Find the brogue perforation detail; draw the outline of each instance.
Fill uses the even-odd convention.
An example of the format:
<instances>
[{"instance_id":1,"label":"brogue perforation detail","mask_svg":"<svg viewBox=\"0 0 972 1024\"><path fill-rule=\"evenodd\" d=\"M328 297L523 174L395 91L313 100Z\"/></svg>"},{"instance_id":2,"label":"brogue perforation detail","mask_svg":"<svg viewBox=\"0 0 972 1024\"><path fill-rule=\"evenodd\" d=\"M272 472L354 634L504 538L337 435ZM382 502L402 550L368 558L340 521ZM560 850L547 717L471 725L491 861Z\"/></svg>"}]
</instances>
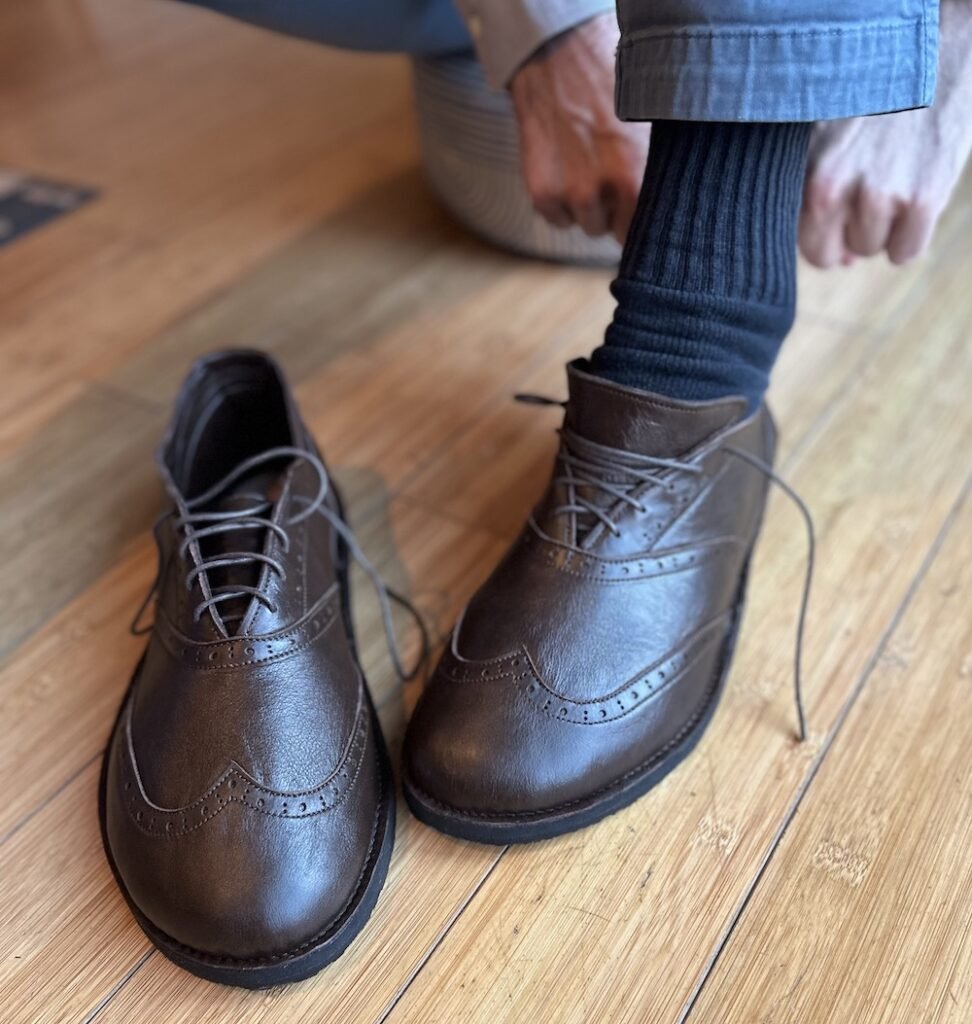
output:
<instances>
[{"instance_id":1,"label":"brogue perforation detail","mask_svg":"<svg viewBox=\"0 0 972 1024\"><path fill-rule=\"evenodd\" d=\"M536 536L533 543L542 544L540 556L546 565L565 574L603 584L626 583L691 570L715 559L726 546L744 547L747 542L741 537L728 536L713 539L690 549L651 552L625 559L605 559L585 551L560 545Z\"/></svg>"},{"instance_id":2,"label":"brogue perforation detail","mask_svg":"<svg viewBox=\"0 0 972 1024\"><path fill-rule=\"evenodd\" d=\"M295 627L283 632L255 637L241 637L205 643L199 643L182 636L162 614L158 617L154 628L168 649L186 665L194 669L204 671L250 666L284 659L307 647L328 630L339 617L339 595L336 585Z\"/></svg>"},{"instance_id":3,"label":"brogue perforation detail","mask_svg":"<svg viewBox=\"0 0 972 1024\"><path fill-rule=\"evenodd\" d=\"M161 808L151 803L145 795L135 761L130 730L130 706L126 711L124 725L127 743L118 745L122 798L134 823L146 835L163 838L177 838L203 827L230 804L238 803L265 816L296 819L317 816L338 808L353 788L360 772L368 742L368 712L364 704L358 711L351 741L338 765L325 780L310 789L286 792L272 789L257 782L234 761L203 795L186 805L173 809Z\"/></svg>"},{"instance_id":4,"label":"brogue perforation detail","mask_svg":"<svg viewBox=\"0 0 972 1024\"><path fill-rule=\"evenodd\" d=\"M516 653L484 662L464 662L449 649L440 666L440 672L455 683L489 683L507 679L516 683L522 688L518 691L539 710L555 721L581 725L598 725L615 721L633 712L657 696L680 678L705 652L714 642L720 639L731 612L726 612L700 629L684 644L667 657L601 700L580 701L561 696L545 684L526 652Z\"/></svg>"}]
</instances>

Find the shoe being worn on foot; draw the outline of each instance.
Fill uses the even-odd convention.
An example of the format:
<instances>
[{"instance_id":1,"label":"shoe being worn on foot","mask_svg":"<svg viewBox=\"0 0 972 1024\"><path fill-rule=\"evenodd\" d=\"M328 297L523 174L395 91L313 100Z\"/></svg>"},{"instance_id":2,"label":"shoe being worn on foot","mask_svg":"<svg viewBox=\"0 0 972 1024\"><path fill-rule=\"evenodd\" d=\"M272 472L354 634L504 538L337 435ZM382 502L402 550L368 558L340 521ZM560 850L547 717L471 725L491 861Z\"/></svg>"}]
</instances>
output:
<instances>
[{"instance_id":1,"label":"shoe being worn on foot","mask_svg":"<svg viewBox=\"0 0 972 1024\"><path fill-rule=\"evenodd\" d=\"M547 492L510 551L460 616L447 650L420 699L407 729L404 753L404 792L416 817L451 836L500 844L541 839L582 827L626 805L651 788L691 750L710 720L728 671L742 611L747 567L761 522L769 479L777 480L771 469L776 432L765 405L749 416L742 398L699 403L679 402L591 377L581 361L568 367L569 395L555 474Z\"/></svg>"},{"instance_id":2,"label":"shoe being worn on foot","mask_svg":"<svg viewBox=\"0 0 972 1024\"><path fill-rule=\"evenodd\" d=\"M347 586L347 549L361 556L342 519L338 500L277 366L259 352L218 353L196 364L183 387L172 424L157 458L170 506L156 526L160 565L151 637L120 711L105 758L100 799L104 842L115 876L141 927L167 956L196 975L227 984L262 987L307 977L337 957L365 925L383 885L394 839L394 793L388 758L351 639Z\"/></svg>"}]
</instances>

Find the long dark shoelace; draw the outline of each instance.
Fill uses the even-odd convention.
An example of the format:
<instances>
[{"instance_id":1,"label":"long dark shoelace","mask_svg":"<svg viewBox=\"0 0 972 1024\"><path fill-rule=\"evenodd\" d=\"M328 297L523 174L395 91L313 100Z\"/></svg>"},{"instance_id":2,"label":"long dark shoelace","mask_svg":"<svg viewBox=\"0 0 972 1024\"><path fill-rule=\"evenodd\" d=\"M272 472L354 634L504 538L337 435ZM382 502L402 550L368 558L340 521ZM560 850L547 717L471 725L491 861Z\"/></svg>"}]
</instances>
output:
<instances>
[{"instance_id":1,"label":"long dark shoelace","mask_svg":"<svg viewBox=\"0 0 972 1024\"><path fill-rule=\"evenodd\" d=\"M240 598L250 597L260 602L272 613L278 609L263 588L237 582L219 586L209 586L209 572L223 568L262 564L283 581L286 577L285 567L279 560L258 551L233 551L203 556L199 543L207 538L242 530L267 530L275 535L285 554L290 548L289 529L316 514L321 515L341 537L351 555L373 585L378 601L389 653L396 672L404 682L414 678L426 662L430 646L428 634L422 617L409 600L385 584L378 571L365 555L353 533L338 513L325 503L330 487L328 472L320 459L312 453L291 446L278 446L244 460L207 490L185 502L186 513L167 512L159 522L172 515L175 528L183 533L178 555L183 558L188 554L194 564L186 572L185 583L189 591L200 578L205 578L210 595L195 605L193 615L196 622L209 610L219 631L228 638L223 616L218 613L218 606ZM319 478L318 491L312 500L296 495L295 502L305 506L282 523L272 521L273 501L259 494L236 494L254 504L240 509L226 510L207 510L205 506L220 497L235 483L261 466L284 458L304 462L311 466ZM421 650L414 666L406 670L401 657L391 607L392 602L399 604L414 620L421 636ZM134 634L143 635L151 630L151 625L140 627L139 622L160 585L161 565L157 576L134 618L131 629ZM226 622L243 616L226 616Z\"/></svg>"},{"instance_id":2,"label":"long dark shoelace","mask_svg":"<svg viewBox=\"0 0 972 1024\"><path fill-rule=\"evenodd\" d=\"M557 430L562 440L558 457L564 472L555 476L554 483L565 487L567 500L551 510L553 515L588 515L617 536L620 532L606 508L579 493L579 488L586 487L642 512L646 510L640 499L633 494L641 485L661 482L659 473L678 472L696 475L702 472L702 467L680 460L643 455L605 446L581 437L565 426ZM808 548L805 573L796 628L793 677L799 739L804 742L807 737L806 715L803 697L802 670L805 631L816 556L815 530L811 514L806 504L793 488L764 461L748 452L727 445L721 450L744 461L760 472L790 498L802 515L806 527ZM565 403L534 394L516 394L515 400L529 404L564 407Z\"/></svg>"}]
</instances>

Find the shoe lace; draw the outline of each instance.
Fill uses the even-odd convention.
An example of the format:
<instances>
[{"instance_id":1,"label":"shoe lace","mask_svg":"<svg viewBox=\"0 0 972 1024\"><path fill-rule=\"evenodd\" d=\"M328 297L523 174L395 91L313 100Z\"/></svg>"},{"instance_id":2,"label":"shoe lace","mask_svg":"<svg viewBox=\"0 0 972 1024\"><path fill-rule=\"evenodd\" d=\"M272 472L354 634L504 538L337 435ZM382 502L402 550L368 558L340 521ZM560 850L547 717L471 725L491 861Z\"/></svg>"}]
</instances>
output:
<instances>
[{"instance_id":1,"label":"shoe lace","mask_svg":"<svg viewBox=\"0 0 972 1024\"><path fill-rule=\"evenodd\" d=\"M322 516L342 538L352 556L372 584L378 600L388 651L396 672L404 682L414 678L427 660L430 643L424 620L412 603L385 583L338 512L325 503L330 487L329 475L322 461L313 453L292 446L278 446L244 460L204 492L185 502L183 513L167 512L156 522L156 530L166 518L173 517L174 528L184 534L178 550L181 560L189 556L193 563L184 576L185 587L191 591L195 583L215 569L235 566L263 564L282 581L286 579L286 569L279 559L258 551L229 551L203 557L199 542L207 538L240 530L266 529L277 537L285 555L290 549L290 529L316 514ZM318 476L318 489L314 497L295 496L294 503L305 506L281 523L270 518L275 503L264 495L245 493L238 495L254 503L241 509L213 510L204 507L253 470L283 458L307 463ZM228 636L224 622L242 618L244 613L232 616L220 615L217 606L241 597L252 597L274 614L278 608L263 587L233 583L219 586L208 586L209 594L194 607L193 620L198 622L208 610L223 635ZM393 602L401 606L415 622L421 638L421 648L414 667L405 669L398 642L391 607ZM139 626L140 620L161 584L162 565L130 625L133 635L145 635L153 625Z\"/></svg>"},{"instance_id":2,"label":"shoe lace","mask_svg":"<svg viewBox=\"0 0 972 1024\"><path fill-rule=\"evenodd\" d=\"M590 514L616 537L621 533L607 509L577 492L582 486L609 496L643 513L646 509L641 499L634 494L643 484L660 482L659 473L666 471L695 474L703 473L702 467L679 459L663 458L622 451L583 438L564 425L558 431L562 441L557 459L564 470L553 477L553 484L565 487L567 500L551 509L552 516ZM800 742L807 739L807 725L803 692L803 657L806 623L816 558L816 541L813 519L808 507L801 497L768 463L749 452L726 445L722 451L744 461L760 472L787 495L799 511L805 524L807 539L806 566L795 633L793 674L794 696ZM528 404L565 407L566 403L535 394L516 394L514 400Z\"/></svg>"}]
</instances>

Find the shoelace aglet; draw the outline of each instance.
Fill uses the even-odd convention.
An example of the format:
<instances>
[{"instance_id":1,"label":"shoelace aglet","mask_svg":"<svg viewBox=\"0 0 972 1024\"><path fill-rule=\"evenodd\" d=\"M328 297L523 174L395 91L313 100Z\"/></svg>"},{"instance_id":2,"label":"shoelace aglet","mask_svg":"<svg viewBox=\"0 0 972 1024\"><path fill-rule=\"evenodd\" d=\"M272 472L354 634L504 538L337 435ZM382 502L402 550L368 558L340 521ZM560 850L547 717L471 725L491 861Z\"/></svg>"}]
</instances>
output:
<instances>
[{"instance_id":1,"label":"shoelace aglet","mask_svg":"<svg viewBox=\"0 0 972 1024\"><path fill-rule=\"evenodd\" d=\"M520 403L547 407L552 406L565 408L567 403L565 401L553 399L546 396L533 393L515 393L513 397L516 402Z\"/></svg>"}]
</instances>

